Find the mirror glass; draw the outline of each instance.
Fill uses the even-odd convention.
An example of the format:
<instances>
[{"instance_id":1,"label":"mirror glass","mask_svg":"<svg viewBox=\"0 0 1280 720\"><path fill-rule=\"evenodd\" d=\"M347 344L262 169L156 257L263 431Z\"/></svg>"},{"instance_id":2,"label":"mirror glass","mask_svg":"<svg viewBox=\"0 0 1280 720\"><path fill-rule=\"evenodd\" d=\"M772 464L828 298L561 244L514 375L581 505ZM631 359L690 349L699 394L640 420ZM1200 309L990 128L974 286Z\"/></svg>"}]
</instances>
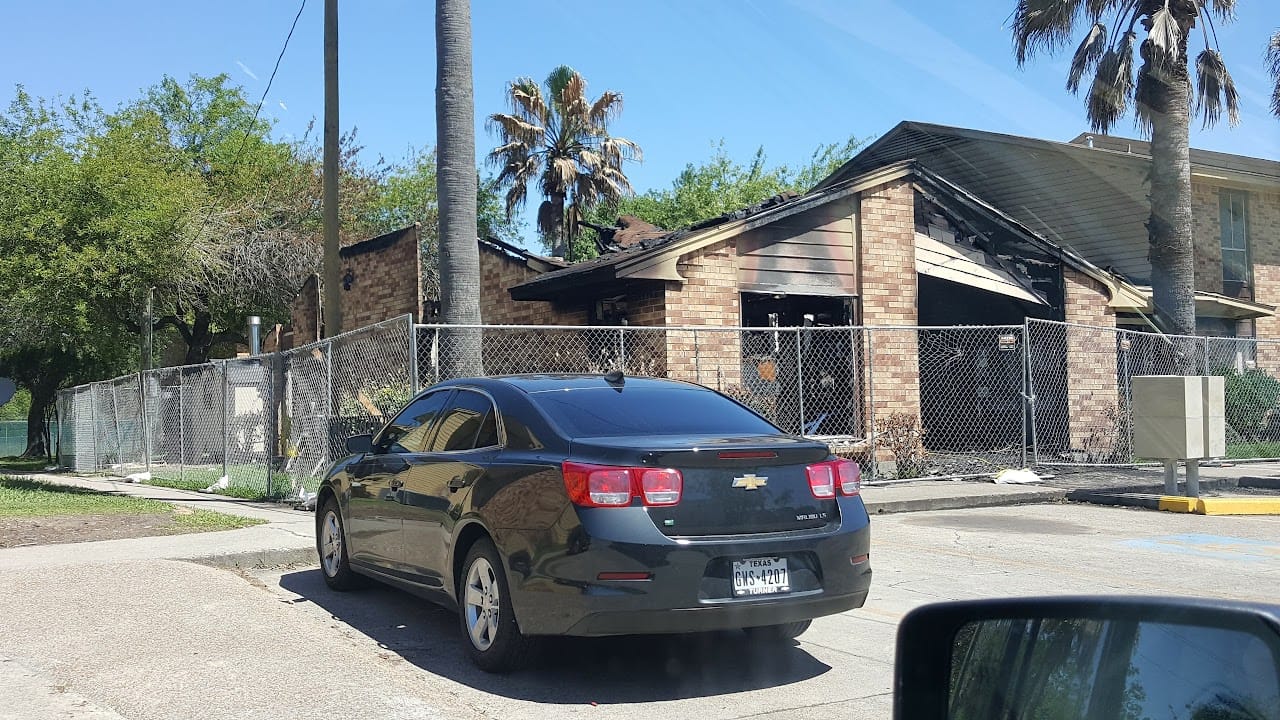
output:
<instances>
[{"instance_id":1,"label":"mirror glass","mask_svg":"<svg viewBox=\"0 0 1280 720\"><path fill-rule=\"evenodd\" d=\"M372 448L372 435L368 434L361 434L349 437L346 442L346 448L349 454L358 454L371 452Z\"/></svg>"},{"instance_id":2,"label":"mirror glass","mask_svg":"<svg viewBox=\"0 0 1280 720\"><path fill-rule=\"evenodd\" d=\"M986 620L962 625L956 636L952 651L948 716L954 720L1082 720L1086 719L1151 720L1280 720L1280 650L1259 628L1226 628L1124 620L1039 618Z\"/></svg>"}]
</instances>

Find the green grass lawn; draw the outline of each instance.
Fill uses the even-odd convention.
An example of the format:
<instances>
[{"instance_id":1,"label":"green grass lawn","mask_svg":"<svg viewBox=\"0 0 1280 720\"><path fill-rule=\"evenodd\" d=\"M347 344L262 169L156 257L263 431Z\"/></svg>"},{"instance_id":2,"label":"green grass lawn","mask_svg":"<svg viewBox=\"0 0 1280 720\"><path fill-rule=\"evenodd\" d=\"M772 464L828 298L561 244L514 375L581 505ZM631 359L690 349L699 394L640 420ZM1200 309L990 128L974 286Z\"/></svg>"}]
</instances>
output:
<instances>
[{"instance_id":1,"label":"green grass lawn","mask_svg":"<svg viewBox=\"0 0 1280 720\"><path fill-rule=\"evenodd\" d=\"M41 458L31 459L12 456L0 457L0 470L33 471L37 471L42 470L50 464L49 460L45 458Z\"/></svg>"},{"instance_id":2,"label":"green grass lawn","mask_svg":"<svg viewBox=\"0 0 1280 720\"><path fill-rule=\"evenodd\" d=\"M89 489L62 485L18 477L0 476L0 518L64 516L69 515L117 515L171 514L175 525L189 531L235 529L260 524L264 521L199 509L191 510L184 508L180 511L174 505L160 501L105 493Z\"/></svg>"},{"instance_id":3,"label":"green grass lawn","mask_svg":"<svg viewBox=\"0 0 1280 720\"><path fill-rule=\"evenodd\" d=\"M1280 458L1280 442L1243 442L1229 445L1227 457L1231 459L1274 458Z\"/></svg>"},{"instance_id":4,"label":"green grass lawn","mask_svg":"<svg viewBox=\"0 0 1280 720\"><path fill-rule=\"evenodd\" d=\"M228 488L217 491L220 495L253 500L274 500L286 498L291 494L292 486L290 476L276 472L272 475L271 495L267 495L265 471L261 466L232 466L228 469L230 484ZM178 468L152 465L152 478L148 484L164 487L194 491L203 490L217 482L222 475L222 468L218 466L212 468L194 467Z\"/></svg>"}]
</instances>

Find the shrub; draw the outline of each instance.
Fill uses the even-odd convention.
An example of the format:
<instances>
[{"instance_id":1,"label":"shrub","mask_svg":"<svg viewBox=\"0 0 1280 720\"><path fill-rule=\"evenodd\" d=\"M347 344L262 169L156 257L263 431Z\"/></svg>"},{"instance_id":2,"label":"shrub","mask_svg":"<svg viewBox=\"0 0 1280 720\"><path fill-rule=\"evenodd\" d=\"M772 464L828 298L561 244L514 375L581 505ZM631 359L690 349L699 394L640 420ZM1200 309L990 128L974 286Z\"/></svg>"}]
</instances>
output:
<instances>
[{"instance_id":1,"label":"shrub","mask_svg":"<svg viewBox=\"0 0 1280 720\"><path fill-rule=\"evenodd\" d=\"M1239 372L1232 367L1218 372L1224 377L1225 393L1225 417L1229 426L1243 438L1257 438L1265 434L1268 418L1280 403L1280 381L1262 370L1254 368Z\"/></svg>"}]
</instances>

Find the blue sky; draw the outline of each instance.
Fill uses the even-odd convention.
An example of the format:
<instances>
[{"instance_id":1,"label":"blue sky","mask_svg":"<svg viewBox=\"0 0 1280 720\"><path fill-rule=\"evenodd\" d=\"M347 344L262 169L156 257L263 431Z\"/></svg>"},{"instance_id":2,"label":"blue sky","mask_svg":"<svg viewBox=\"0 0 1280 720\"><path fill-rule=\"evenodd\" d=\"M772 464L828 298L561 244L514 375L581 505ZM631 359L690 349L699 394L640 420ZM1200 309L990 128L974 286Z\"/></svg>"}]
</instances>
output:
<instances>
[{"instance_id":1,"label":"blue sky","mask_svg":"<svg viewBox=\"0 0 1280 720\"><path fill-rule=\"evenodd\" d=\"M745 160L762 144L773 162L802 163L819 143L879 135L904 118L1060 140L1070 139L1086 128L1081 100L1063 90L1069 52L1037 58L1022 71L1016 67L1006 24L1015 0L558 0L546 3L480 0L472 3L479 153L496 144L483 128L484 116L503 110L504 84L519 75L541 78L556 64L570 64L585 74L592 96L607 88L624 92L625 109L613 132L641 143L646 161L628 169L637 190L667 186L685 164L706 159L721 138L731 155ZM165 75L228 73L255 101L262 91L299 3L289 0L196 2L43 0L37 3L5 0L0 45L0 84L7 102L18 82L37 96L52 97L90 88L102 104L113 108ZM425 0L340 0L342 127L355 126L370 158L403 156L408 148L434 144L434 4ZM1192 133L1192 146L1280 160L1280 121L1266 114L1269 90L1262 57L1267 38L1280 24L1273 0L1240 0L1238 22L1218 29L1222 48L1241 93L1242 125ZM322 113L322 0L309 0L263 111L276 120L277 134L300 133ZM1137 135L1128 118L1115 134Z\"/></svg>"}]
</instances>

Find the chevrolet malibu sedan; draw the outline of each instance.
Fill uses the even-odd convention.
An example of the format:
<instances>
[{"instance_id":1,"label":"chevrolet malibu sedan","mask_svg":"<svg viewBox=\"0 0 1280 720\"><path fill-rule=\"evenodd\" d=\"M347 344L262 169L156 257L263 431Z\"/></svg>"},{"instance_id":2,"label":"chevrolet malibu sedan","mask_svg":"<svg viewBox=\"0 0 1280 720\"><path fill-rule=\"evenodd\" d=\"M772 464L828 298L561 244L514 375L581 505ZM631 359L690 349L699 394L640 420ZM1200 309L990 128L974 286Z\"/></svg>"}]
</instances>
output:
<instances>
[{"instance_id":1,"label":"chevrolet malibu sedan","mask_svg":"<svg viewBox=\"0 0 1280 720\"><path fill-rule=\"evenodd\" d=\"M471 656L481 669L497 672L516 668L529 658L540 635L596 636L742 629L765 640L786 641L805 631L813 618L862 606L870 587L869 518L860 497L859 465L833 457L825 444L786 434L746 407L701 385L611 374L607 375L529 375L448 381L423 392L378 433L349 439L350 456L336 463L324 479L317 501L317 546L325 581L336 590L352 589L370 577L457 610Z\"/></svg>"}]
</instances>

